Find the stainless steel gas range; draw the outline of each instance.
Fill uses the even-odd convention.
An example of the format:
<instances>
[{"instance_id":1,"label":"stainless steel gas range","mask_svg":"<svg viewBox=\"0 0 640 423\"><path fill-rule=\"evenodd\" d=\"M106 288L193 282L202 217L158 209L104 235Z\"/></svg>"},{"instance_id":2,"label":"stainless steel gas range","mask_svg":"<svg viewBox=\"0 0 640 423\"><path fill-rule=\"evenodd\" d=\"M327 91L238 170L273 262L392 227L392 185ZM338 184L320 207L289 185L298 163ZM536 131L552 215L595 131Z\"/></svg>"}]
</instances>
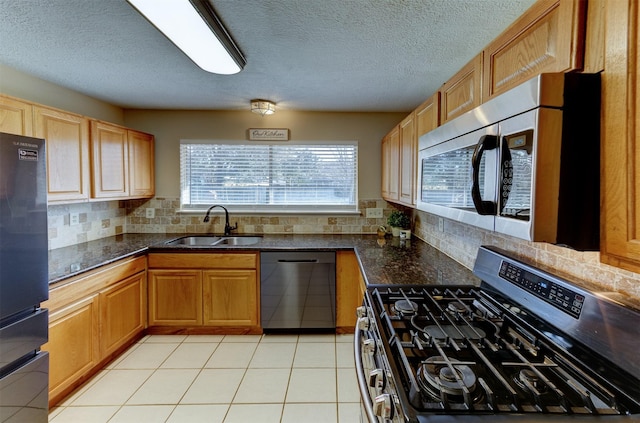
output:
<instances>
[{"instance_id":1,"label":"stainless steel gas range","mask_svg":"<svg viewBox=\"0 0 640 423\"><path fill-rule=\"evenodd\" d=\"M473 273L483 281L479 287L466 285L390 285L367 288L363 307L359 307L355 341L356 366L363 407L362 420L366 422L478 422L515 421L519 422L572 421L640 422L640 310L617 301L600 292L592 292L516 259L505 252L491 247L480 247Z\"/></svg>"}]
</instances>

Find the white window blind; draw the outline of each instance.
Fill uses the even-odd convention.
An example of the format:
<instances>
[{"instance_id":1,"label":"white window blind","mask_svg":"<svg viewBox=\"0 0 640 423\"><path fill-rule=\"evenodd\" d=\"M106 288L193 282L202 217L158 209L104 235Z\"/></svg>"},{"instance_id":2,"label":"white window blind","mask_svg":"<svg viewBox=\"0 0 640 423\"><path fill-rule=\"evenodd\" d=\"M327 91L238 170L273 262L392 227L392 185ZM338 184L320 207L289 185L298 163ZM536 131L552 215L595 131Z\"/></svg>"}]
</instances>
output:
<instances>
[{"instance_id":1,"label":"white window blind","mask_svg":"<svg viewBox=\"0 0 640 423\"><path fill-rule=\"evenodd\" d=\"M226 143L206 143L182 141L180 148L181 176L181 199L182 209L203 209L213 204L222 204L238 211L284 210L355 211L357 207L357 143L318 143L274 144L254 143L248 144Z\"/></svg>"}]
</instances>

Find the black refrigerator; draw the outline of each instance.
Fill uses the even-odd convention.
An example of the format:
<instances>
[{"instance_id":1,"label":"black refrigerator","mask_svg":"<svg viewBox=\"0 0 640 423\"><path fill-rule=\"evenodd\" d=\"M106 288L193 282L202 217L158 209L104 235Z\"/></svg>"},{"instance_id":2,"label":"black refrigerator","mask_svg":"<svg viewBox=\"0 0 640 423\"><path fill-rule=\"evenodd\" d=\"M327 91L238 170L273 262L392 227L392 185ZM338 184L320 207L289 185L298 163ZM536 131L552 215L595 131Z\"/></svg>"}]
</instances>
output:
<instances>
[{"instance_id":1,"label":"black refrigerator","mask_svg":"<svg viewBox=\"0 0 640 423\"><path fill-rule=\"evenodd\" d=\"M31 423L46 422L48 418L48 381L49 359L48 352L39 350L48 339L48 310L40 308L40 303L48 299L48 248L45 140L0 133L0 423Z\"/></svg>"}]
</instances>

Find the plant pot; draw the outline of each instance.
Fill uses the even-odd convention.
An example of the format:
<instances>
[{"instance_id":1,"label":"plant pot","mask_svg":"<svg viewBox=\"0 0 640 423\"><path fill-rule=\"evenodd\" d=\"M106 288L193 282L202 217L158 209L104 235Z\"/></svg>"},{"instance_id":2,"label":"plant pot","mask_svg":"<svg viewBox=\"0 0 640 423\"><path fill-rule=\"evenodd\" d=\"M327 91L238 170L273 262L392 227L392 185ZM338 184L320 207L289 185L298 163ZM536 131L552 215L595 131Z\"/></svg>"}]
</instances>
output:
<instances>
[{"instance_id":1,"label":"plant pot","mask_svg":"<svg viewBox=\"0 0 640 423\"><path fill-rule=\"evenodd\" d=\"M401 228L399 227L391 227L392 232L392 236L395 237L399 237Z\"/></svg>"}]
</instances>

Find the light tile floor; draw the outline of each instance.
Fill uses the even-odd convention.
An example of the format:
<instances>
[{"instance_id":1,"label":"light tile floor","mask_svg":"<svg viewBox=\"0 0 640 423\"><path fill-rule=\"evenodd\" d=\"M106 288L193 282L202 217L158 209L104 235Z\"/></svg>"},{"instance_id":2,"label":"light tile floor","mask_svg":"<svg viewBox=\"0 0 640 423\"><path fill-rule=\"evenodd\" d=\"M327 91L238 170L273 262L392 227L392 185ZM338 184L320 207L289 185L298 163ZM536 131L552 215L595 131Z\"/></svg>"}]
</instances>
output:
<instances>
[{"instance_id":1,"label":"light tile floor","mask_svg":"<svg viewBox=\"0 0 640 423\"><path fill-rule=\"evenodd\" d=\"M49 423L102 422L119 423L123 422L218 423L254 422L259 423L284 422L359 423L359 398L353 358L353 335L152 335L144 338L134 345L66 399L49 413Z\"/></svg>"}]
</instances>

